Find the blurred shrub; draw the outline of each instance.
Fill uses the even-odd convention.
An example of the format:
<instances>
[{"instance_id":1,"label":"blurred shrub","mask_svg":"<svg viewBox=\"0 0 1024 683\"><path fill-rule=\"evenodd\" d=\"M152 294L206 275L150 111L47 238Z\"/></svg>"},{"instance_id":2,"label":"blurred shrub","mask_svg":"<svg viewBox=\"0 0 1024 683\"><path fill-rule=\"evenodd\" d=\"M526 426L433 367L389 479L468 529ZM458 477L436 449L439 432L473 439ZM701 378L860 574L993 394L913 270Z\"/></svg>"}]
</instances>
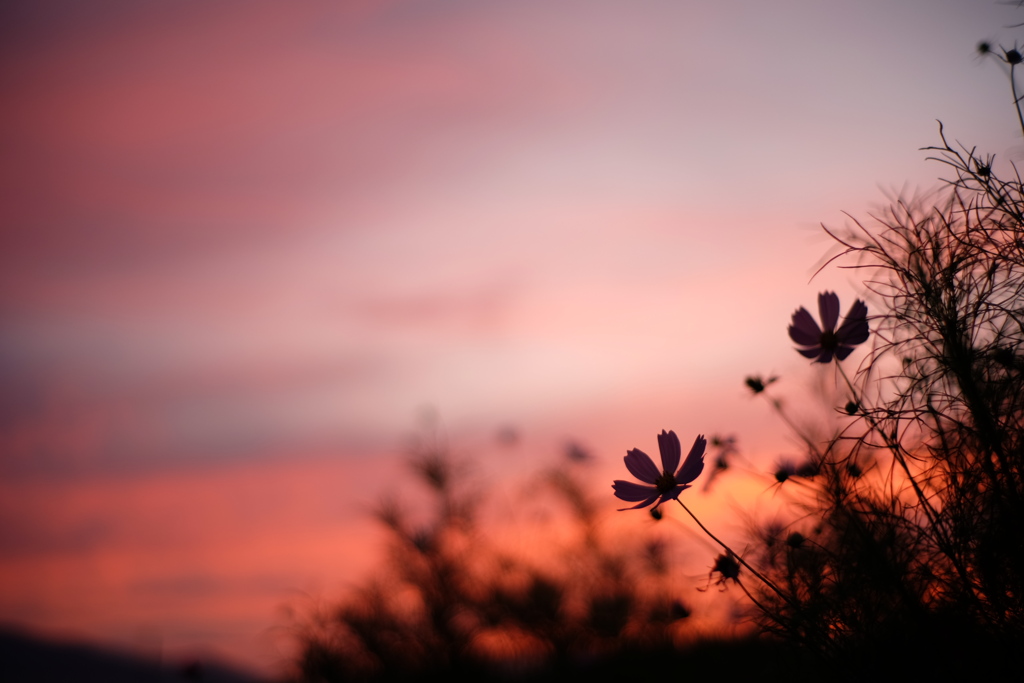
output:
<instances>
[{"instance_id":1,"label":"blurred shrub","mask_svg":"<svg viewBox=\"0 0 1024 683\"><path fill-rule=\"evenodd\" d=\"M667 556L669 550L662 542L613 539L601 526L598 508L584 479L591 460L577 445L568 448L561 466L539 474L531 488L531 496L549 496L564 513L572 541L565 548L539 532L533 543L558 557L542 567L507 553L482 521L481 496L468 482L467 468L457 463L445 449L433 444L422 446L410 461L410 471L429 494L432 511L425 523L413 523L414 513L392 500L379 505L376 516L388 536L389 554L386 564L358 592L301 625L300 679L311 681L387 680L437 676L472 678L488 674L523 675L580 667L624 654L672 650L676 630L691 611L680 599Z\"/></svg>"}]
</instances>

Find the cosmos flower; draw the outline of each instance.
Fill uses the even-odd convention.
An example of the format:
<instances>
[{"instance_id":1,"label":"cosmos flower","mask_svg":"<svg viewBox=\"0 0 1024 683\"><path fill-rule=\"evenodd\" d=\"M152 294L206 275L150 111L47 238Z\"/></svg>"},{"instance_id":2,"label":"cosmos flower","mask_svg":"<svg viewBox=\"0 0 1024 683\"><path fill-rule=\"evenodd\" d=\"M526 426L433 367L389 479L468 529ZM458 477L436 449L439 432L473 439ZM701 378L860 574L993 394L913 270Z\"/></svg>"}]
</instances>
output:
<instances>
[{"instance_id":1,"label":"cosmos flower","mask_svg":"<svg viewBox=\"0 0 1024 683\"><path fill-rule=\"evenodd\" d=\"M790 338L799 346L807 348L797 348L799 353L820 363L829 363L834 355L837 360L844 360L853 350L855 346L866 341L869 335L866 303L856 299L837 331L836 326L839 316L839 300L837 294L830 292L823 292L818 297L819 311L822 323L820 328L809 312L803 306L793 314L792 322L788 329Z\"/></svg>"},{"instance_id":2,"label":"cosmos flower","mask_svg":"<svg viewBox=\"0 0 1024 683\"><path fill-rule=\"evenodd\" d=\"M613 486L616 497L628 502L638 502L637 505L620 510L643 508L655 502L655 507L668 500L674 499L700 475L704 466L704 454L707 442L703 435L698 435L687 457L677 471L681 455L680 441L674 431L667 432L663 430L658 437L662 466L661 472L648 455L638 449L629 450L623 460L630 473L645 484L619 480L614 481Z\"/></svg>"}]
</instances>

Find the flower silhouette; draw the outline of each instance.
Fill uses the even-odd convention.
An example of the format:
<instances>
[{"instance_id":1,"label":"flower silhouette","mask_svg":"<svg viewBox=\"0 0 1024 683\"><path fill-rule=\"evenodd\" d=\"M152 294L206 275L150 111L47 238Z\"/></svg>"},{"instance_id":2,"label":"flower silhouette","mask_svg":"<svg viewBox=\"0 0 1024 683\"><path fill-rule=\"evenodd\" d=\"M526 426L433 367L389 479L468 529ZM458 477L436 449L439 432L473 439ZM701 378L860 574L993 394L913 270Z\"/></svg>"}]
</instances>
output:
<instances>
[{"instance_id":1,"label":"flower silhouette","mask_svg":"<svg viewBox=\"0 0 1024 683\"><path fill-rule=\"evenodd\" d=\"M703 435L698 435L686 459L676 471L681 455L680 441L674 431L663 431L658 436L662 465L660 472L650 457L638 449L629 450L623 460L630 473L647 485L621 480L614 481L613 486L616 497L628 502L638 502L637 505L619 510L636 509L644 507L656 502L655 507L668 500L677 498L682 491L690 487L690 483L700 475L704 466L704 455L707 442Z\"/></svg>"},{"instance_id":2,"label":"flower silhouette","mask_svg":"<svg viewBox=\"0 0 1024 683\"><path fill-rule=\"evenodd\" d=\"M869 335L866 304L858 299L851 307L842 324L836 329L839 316L839 300L837 294L830 292L823 292L818 296L819 311L822 323L821 329L810 313L803 306L792 315L792 322L788 329L790 338L799 346L807 348L797 348L799 353L820 363L829 363L834 355L837 360L844 360L853 350L855 346L866 341Z\"/></svg>"}]
</instances>

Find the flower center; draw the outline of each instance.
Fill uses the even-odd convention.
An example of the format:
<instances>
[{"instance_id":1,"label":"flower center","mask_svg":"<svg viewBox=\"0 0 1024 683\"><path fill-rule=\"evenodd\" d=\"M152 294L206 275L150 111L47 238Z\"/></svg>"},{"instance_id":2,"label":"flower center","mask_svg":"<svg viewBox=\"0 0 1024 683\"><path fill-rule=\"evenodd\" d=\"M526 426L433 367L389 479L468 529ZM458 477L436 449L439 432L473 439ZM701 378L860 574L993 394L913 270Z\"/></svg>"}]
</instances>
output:
<instances>
[{"instance_id":1,"label":"flower center","mask_svg":"<svg viewBox=\"0 0 1024 683\"><path fill-rule=\"evenodd\" d=\"M822 333L820 343L821 347L825 350L835 350L838 345L838 339L834 331L826 331Z\"/></svg>"},{"instance_id":2,"label":"flower center","mask_svg":"<svg viewBox=\"0 0 1024 683\"><path fill-rule=\"evenodd\" d=\"M660 495L661 494L665 494L673 490L676 486L676 481L673 474L665 472L656 480L655 485Z\"/></svg>"}]
</instances>

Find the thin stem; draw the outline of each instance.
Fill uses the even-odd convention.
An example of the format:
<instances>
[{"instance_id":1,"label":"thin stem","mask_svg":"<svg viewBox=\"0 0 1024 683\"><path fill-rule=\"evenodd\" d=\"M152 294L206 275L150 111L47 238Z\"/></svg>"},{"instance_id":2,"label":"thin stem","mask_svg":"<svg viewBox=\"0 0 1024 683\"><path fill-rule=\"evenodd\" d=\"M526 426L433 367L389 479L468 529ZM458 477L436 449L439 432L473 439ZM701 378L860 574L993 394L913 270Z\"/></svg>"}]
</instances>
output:
<instances>
[{"instance_id":1,"label":"thin stem","mask_svg":"<svg viewBox=\"0 0 1024 683\"><path fill-rule=\"evenodd\" d=\"M933 507L910 470L899 443L889 436L885 432L861 403L860 398L855 388L837 359L836 366L851 393L853 401L857 404L860 413L868 422L873 430L880 435L888 448L905 473L930 523L935 530L940 547L952 563L955 569L967 586L973 585L965 568L961 563L958 556L953 550L953 545L946 533L937 511ZM970 595L979 600L972 590Z\"/></svg>"},{"instance_id":2,"label":"thin stem","mask_svg":"<svg viewBox=\"0 0 1024 683\"><path fill-rule=\"evenodd\" d=\"M778 623L785 624L785 621L783 617L774 613L758 601L742 582L739 578L733 580L740 586L743 591L755 606L772 619Z\"/></svg>"},{"instance_id":3,"label":"thin stem","mask_svg":"<svg viewBox=\"0 0 1024 683\"><path fill-rule=\"evenodd\" d=\"M722 541L715 536L710 530L705 527L689 508L680 500L676 497L676 501L684 509L704 532L708 536L726 550L729 555L734 558L744 567L780 597L792 606L797 607L791 598L784 593L772 582L764 576L748 563L738 554Z\"/></svg>"},{"instance_id":4,"label":"thin stem","mask_svg":"<svg viewBox=\"0 0 1024 683\"><path fill-rule=\"evenodd\" d=\"M885 432L861 403L858 393L842 367L841 363L837 360L835 364L838 371L842 377L851 393L852 399L857 406L861 414L869 423L872 429L881 436L886 446L894 456L909 480L931 523L938 529L937 513L933 508L911 472L899 444Z\"/></svg>"},{"instance_id":5,"label":"thin stem","mask_svg":"<svg viewBox=\"0 0 1024 683\"><path fill-rule=\"evenodd\" d=\"M1024 133L1024 114L1021 109L1021 97L1018 96L1015 78L1014 76L1015 64L1010 64L1010 74L1011 88L1014 100L1015 108L1018 116L1018 120L1021 127L1022 133Z\"/></svg>"}]
</instances>

